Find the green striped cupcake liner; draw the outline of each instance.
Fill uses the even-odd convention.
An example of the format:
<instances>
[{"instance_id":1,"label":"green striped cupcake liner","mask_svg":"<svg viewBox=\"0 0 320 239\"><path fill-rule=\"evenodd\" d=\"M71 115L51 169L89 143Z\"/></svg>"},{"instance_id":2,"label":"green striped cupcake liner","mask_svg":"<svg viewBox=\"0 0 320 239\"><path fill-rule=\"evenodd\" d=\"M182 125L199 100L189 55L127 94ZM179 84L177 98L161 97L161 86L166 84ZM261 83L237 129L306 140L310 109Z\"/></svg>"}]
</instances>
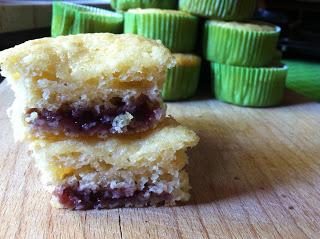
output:
<instances>
[{"instance_id":1,"label":"green striped cupcake liner","mask_svg":"<svg viewBox=\"0 0 320 239\"><path fill-rule=\"evenodd\" d=\"M195 47L197 36L197 29L198 21L197 17L191 15L180 11L171 10L149 9L132 9L125 13L124 33L131 33L143 36L152 39L159 40L173 52L187 53L193 51Z\"/></svg>"},{"instance_id":2,"label":"green striped cupcake liner","mask_svg":"<svg viewBox=\"0 0 320 239\"><path fill-rule=\"evenodd\" d=\"M288 69L287 66L254 68L225 65L217 63L211 63L211 67L214 80L213 87L213 91L217 99L229 103L241 106L256 107L265 107L274 106L280 104L284 96L285 84Z\"/></svg>"},{"instance_id":3,"label":"green striped cupcake liner","mask_svg":"<svg viewBox=\"0 0 320 239\"><path fill-rule=\"evenodd\" d=\"M177 5L177 0L111 0L111 7L117 11L126 11L130 9L138 8L142 8L142 9L146 8L150 8L169 9L176 9Z\"/></svg>"},{"instance_id":4,"label":"green striped cupcake liner","mask_svg":"<svg viewBox=\"0 0 320 239\"><path fill-rule=\"evenodd\" d=\"M256 7L256 0L179 0L179 9L196 15L208 18L232 21L246 20L252 18Z\"/></svg>"},{"instance_id":5,"label":"green striped cupcake liner","mask_svg":"<svg viewBox=\"0 0 320 239\"><path fill-rule=\"evenodd\" d=\"M240 66L250 66L254 67L259 66L264 66L269 65L276 53L276 48L281 29L278 27L263 23L266 26L270 26L268 30L259 29L259 30L249 28L258 28L262 23L247 23L229 22L227 23L213 20L211 21L207 21L205 25L204 42L204 55L207 60L216 62L222 64L226 64ZM269 29L273 28L273 30Z\"/></svg>"},{"instance_id":6,"label":"green striped cupcake liner","mask_svg":"<svg viewBox=\"0 0 320 239\"><path fill-rule=\"evenodd\" d=\"M72 34L87 33L103 32L118 33L122 33L123 31L123 20L122 16L120 17L115 17L112 15L108 15L102 12L102 13L98 10L94 12L85 12L79 11L81 12L77 12L76 11L74 24L72 30Z\"/></svg>"},{"instance_id":7,"label":"green striped cupcake liner","mask_svg":"<svg viewBox=\"0 0 320 239\"><path fill-rule=\"evenodd\" d=\"M162 96L164 100L168 101L181 100L189 98L193 96L196 92L198 86L201 64L201 58L197 56L189 54L174 54L177 60L177 65L173 68L168 70L167 77L162 89Z\"/></svg>"},{"instance_id":8,"label":"green striped cupcake liner","mask_svg":"<svg viewBox=\"0 0 320 239\"><path fill-rule=\"evenodd\" d=\"M56 36L74 34L83 33L98 32L123 33L123 15L121 14L98 8L80 5L72 3L56 1L57 2L53 2L52 13L51 35L54 37Z\"/></svg>"}]
</instances>

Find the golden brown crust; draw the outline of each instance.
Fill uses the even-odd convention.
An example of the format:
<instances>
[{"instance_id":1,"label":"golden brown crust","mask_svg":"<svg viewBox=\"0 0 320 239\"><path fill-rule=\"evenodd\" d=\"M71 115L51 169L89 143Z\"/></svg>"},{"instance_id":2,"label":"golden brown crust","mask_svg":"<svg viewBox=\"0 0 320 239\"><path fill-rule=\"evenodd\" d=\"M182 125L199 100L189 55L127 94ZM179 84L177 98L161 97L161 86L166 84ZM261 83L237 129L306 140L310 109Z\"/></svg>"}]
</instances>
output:
<instances>
[{"instance_id":1,"label":"golden brown crust","mask_svg":"<svg viewBox=\"0 0 320 239\"><path fill-rule=\"evenodd\" d=\"M146 9L136 8L137 9L132 9L128 10L129 13L142 14L168 14L175 15L188 16L192 16L191 14L183 11L167 9L160 9L150 8Z\"/></svg>"},{"instance_id":2,"label":"golden brown crust","mask_svg":"<svg viewBox=\"0 0 320 239\"><path fill-rule=\"evenodd\" d=\"M177 64L177 66L192 66L199 65L201 62L201 58L198 56L191 54L183 54L177 53L173 55L176 60Z\"/></svg>"},{"instance_id":3,"label":"golden brown crust","mask_svg":"<svg viewBox=\"0 0 320 239\"><path fill-rule=\"evenodd\" d=\"M59 81L60 79L85 82L90 80L103 78L108 81L118 80L123 82L142 81L152 81L160 85L163 80L163 76L167 68L174 66L174 61L169 50L162 45L159 41L149 40L142 37L130 34L117 35L108 33L97 33L93 34L83 34L66 36L62 36L55 38L45 38L29 41L12 48L0 52L0 63L4 76L14 80L23 79L30 77L45 78L49 80Z\"/></svg>"},{"instance_id":4,"label":"golden brown crust","mask_svg":"<svg viewBox=\"0 0 320 239\"><path fill-rule=\"evenodd\" d=\"M261 32L275 32L278 30L277 27L271 24L264 22L255 21L241 22L228 22L216 20L210 20L209 23L215 25L226 28L235 29L241 31Z\"/></svg>"}]
</instances>

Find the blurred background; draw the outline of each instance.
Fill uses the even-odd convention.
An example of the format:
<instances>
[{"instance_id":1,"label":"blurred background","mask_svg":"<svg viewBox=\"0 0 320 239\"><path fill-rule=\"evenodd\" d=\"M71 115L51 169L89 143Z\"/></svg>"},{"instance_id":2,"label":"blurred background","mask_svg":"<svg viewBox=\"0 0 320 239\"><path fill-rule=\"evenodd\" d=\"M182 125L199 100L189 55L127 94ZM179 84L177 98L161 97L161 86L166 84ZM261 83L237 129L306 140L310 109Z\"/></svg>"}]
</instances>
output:
<instances>
[{"instance_id":1,"label":"blurred background","mask_svg":"<svg viewBox=\"0 0 320 239\"><path fill-rule=\"evenodd\" d=\"M320 59L320 0L258 0L258 9L254 18L273 23L282 27L281 39L279 43L279 47L283 52L285 57L292 57ZM50 36L51 8L52 1L34 1L12 0L0 0L0 49L4 49L23 42L27 40L46 36ZM78 3L110 9L110 0L79 0L70 2Z\"/></svg>"},{"instance_id":2,"label":"blurred background","mask_svg":"<svg viewBox=\"0 0 320 239\"><path fill-rule=\"evenodd\" d=\"M294 62L284 62L289 65L293 64L294 67L301 66L301 72L305 71L309 65L313 72L310 79L313 85L308 88L316 92L317 97L315 99L320 100L320 89L315 89L315 87L320 88L320 80L318 64L320 61L320 0L257 0L258 6L254 18L260 20L272 23L278 25L282 28L278 49L282 52L284 59L298 59L298 65ZM8 48L26 41L32 39L50 36L50 31L52 7L52 1L0 0L0 50ZM80 0L76 1L66 1L69 2L78 3L106 9L111 9L110 4L110 0ZM297 79L291 80L290 70L287 87L299 91L301 85L295 83ZM199 22L203 24L204 20ZM290 82L293 82L292 88ZM302 94L309 96L303 92ZM205 83L204 87L208 86ZM2 80L0 75L0 81Z\"/></svg>"}]
</instances>

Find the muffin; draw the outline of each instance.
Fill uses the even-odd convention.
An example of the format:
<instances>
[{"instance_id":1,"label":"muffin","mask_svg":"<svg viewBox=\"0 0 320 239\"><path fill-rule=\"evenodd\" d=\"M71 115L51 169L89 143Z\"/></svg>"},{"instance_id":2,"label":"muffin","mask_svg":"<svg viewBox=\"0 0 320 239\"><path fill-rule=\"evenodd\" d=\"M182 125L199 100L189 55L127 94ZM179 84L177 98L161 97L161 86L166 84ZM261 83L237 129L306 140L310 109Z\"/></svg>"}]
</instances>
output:
<instances>
[{"instance_id":1,"label":"muffin","mask_svg":"<svg viewBox=\"0 0 320 239\"><path fill-rule=\"evenodd\" d=\"M227 22L212 20L206 22L205 26L204 49L204 55L207 60L217 62L221 64L226 64L240 66L266 66L271 62L276 52L276 48L281 29L276 26L261 22Z\"/></svg>"},{"instance_id":2,"label":"muffin","mask_svg":"<svg viewBox=\"0 0 320 239\"><path fill-rule=\"evenodd\" d=\"M225 102L241 106L258 107L268 107L280 104L283 99L288 68L284 65L265 67L245 67L225 65L217 63L211 63L212 72L214 81L212 85L216 98Z\"/></svg>"},{"instance_id":3,"label":"muffin","mask_svg":"<svg viewBox=\"0 0 320 239\"><path fill-rule=\"evenodd\" d=\"M182 11L171 10L149 9L131 9L125 13L124 33L131 33L143 36L148 38L157 40L158 39L168 48L173 52L178 53L188 53L193 51L195 47L197 36L197 32L198 18Z\"/></svg>"},{"instance_id":4,"label":"muffin","mask_svg":"<svg viewBox=\"0 0 320 239\"><path fill-rule=\"evenodd\" d=\"M256 5L256 0L179 0L179 9L202 17L216 19L232 21L246 20L251 18L254 13Z\"/></svg>"},{"instance_id":5,"label":"muffin","mask_svg":"<svg viewBox=\"0 0 320 239\"><path fill-rule=\"evenodd\" d=\"M173 68L168 70L167 77L162 90L162 95L164 100L181 100L186 99L191 97L195 94L198 85L201 66L201 58L195 55L191 54L173 54L176 60L176 66Z\"/></svg>"}]
</instances>

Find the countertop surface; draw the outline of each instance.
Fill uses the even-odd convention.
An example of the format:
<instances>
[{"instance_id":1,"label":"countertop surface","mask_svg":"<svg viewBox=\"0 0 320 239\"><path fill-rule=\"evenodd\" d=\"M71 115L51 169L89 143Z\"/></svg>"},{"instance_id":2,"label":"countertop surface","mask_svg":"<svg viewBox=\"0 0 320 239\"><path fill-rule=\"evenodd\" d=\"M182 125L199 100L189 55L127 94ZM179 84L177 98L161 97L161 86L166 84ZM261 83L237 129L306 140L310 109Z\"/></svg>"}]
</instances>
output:
<instances>
[{"instance_id":1,"label":"countertop surface","mask_svg":"<svg viewBox=\"0 0 320 239\"><path fill-rule=\"evenodd\" d=\"M0 238L176 238L320 238L320 117L320 105L300 97L292 93L288 94L284 105L276 108L258 109L243 108L225 104L209 98L198 99L180 103L169 103L168 112L177 118L179 122L195 130L201 138L199 145L189 152L190 158L189 168L192 191L192 200L184 206L149 208L104 210L98 211L73 211L52 209L49 203L50 195L45 192L39 181L39 173L30 159L23 143L14 143L12 136L12 130L5 111L12 102L13 94L3 82L0 86L0 119L1 123L0 148Z\"/></svg>"}]
</instances>

